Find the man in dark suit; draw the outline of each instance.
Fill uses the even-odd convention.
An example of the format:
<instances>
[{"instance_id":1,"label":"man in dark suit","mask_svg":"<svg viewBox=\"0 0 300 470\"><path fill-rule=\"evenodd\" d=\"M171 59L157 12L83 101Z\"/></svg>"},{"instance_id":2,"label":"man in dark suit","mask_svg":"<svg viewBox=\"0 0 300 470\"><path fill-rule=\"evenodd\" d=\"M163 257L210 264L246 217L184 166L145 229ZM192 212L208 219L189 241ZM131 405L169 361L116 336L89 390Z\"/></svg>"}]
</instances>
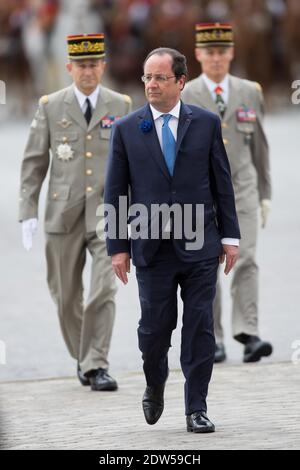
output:
<instances>
[{"instance_id":1,"label":"man in dark suit","mask_svg":"<svg viewBox=\"0 0 300 470\"><path fill-rule=\"evenodd\" d=\"M179 100L186 81L187 70L185 57L177 51L167 48L160 48L151 52L145 60L143 80L148 104L142 108L117 122L113 130L105 187L105 201L107 212L113 207L117 223L115 228L107 217L107 247L115 273L125 285L128 281L127 274L130 269L130 254L136 269L141 307L141 317L138 330L139 346L142 352L143 364L147 385L142 401L145 418L148 424L155 424L162 414L164 405L164 389L168 374L168 361L167 357L172 332L177 322L177 289L179 285L184 306L181 351L181 364L185 379L185 407L188 432L212 432L216 429L207 416L206 397L214 360L215 343L213 329L212 304L214 298L218 264L226 259L225 273L228 274L236 262L240 235L236 213L229 165L221 134L220 120L215 114L194 106L187 106ZM184 219L184 234L178 235L182 224L174 217L159 226L159 236L154 236L157 220L157 204L170 207L174 204L185 212L186 207L192 207L192 211ZM132 230L130 241L127 234L127 208L125 218L119 198L127 196L130 187ZM203 208L203 247L199 246L199 232L197 209L201 204ZM186 222L193 228L196 241L186 234ZM134 211L140 213L134 218Z\"/></svg>"}]
</instances>

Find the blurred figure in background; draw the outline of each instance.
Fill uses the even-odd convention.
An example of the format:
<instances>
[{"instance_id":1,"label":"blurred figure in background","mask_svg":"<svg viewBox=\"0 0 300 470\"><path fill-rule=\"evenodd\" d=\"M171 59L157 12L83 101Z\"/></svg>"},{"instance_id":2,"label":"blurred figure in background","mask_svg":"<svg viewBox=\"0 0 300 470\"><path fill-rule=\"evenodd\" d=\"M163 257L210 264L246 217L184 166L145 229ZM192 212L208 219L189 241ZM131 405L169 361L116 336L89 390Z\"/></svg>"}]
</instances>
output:
<instances>
[{"instance_id":1,"label":"blurred figure in background","mask_svg":"<svg viewBox=\"0 0 300 470\"><path fill-rule=\"evenodd\" d=\"M22 31L27 18L27 0L14 0L10 2L0 0L0 79L6 82L7 90L7 106L9 113L15 116L26 113L30 102L33 96L33 90L31 84L31 78L30 67L25 53L22 35Z\"/></svg>"},{"instance_id":2,"label":"blurred figure in background","mask_svg":"<svg viewBox=\"0 0 300 470\"><path fill-rule=\"evenodd\" d=\"M238 217L241 229L240 254L233 272L231 291L233 304L232 309L232 323L233 337L244 345L244 362L254 362L265 356L269 356L272 352L271 344L260 339L258 329L258 268L256 262L257 224L257 210L259 203L261 208L262 227L265 227L270 206L271 189L268 146L262 123L264 111L262 91L259 84L229 75L230 65L234 56L232 25L216 23L196 24L196 58L201 65L203 74L187 83L182 95L184 102L204 107L218 114L221 118L224 141L231 167ZM226 357L224 342L224 335L221 320L221 292L220 281L218 281L214 307L214 316L216 344L215 362L223 362Z\"/></svg>"},{"instance_id":3,"label":"blurred figure in background","mask_svg":"<svg viewBox=\"0 0 300 470\"><path fill-rule=\"evenodd\" d=\"M290 103L290 81L299 77L300 61L300 42L299 27L300 9L298 0L201 0L100 0L14 0L8 4L5 0L0 0L0 57L1 73L12 58L15 71L13 79L19 84L19 92L13 94L20 105L20 95L24 90L24 82L30 87L30 80L24 79L24 60L27 61L27 77L31 67L32 86L34 93L49 92L68 84L68 75L64 72L65 52L60 46L66 34L71 34L79 30L89 33L99 30L105 30L110 52L110 78L118 84L125 85L137 97L137 101L143 100L143 91L136 77L140 75L140 64L148 51L163 44L183 50L188 59L191 78L196 77L198 72L197 65L193 58L193 26L195 22L225 22L231 19L234 25L236 44L234 61L231 68L236 75L259 81L263 85L269 104L282 106ZM16 42L8 31L11 27L11 11L15 12L13 23L21 25L20 40ZM17 43L23 51L17 61L13 60ZM26 91L21 98L31 101L32 91ZM13 45L14 52L10 52ZM256 60L251 59L255 55Z\"/></svg>"},{"instance_id":4,"label":"blurred figure in background","mask_svg":"<svg viewBox=\"0 0 300 470\"><path fill-rule=\"evenodd\" d=\"M48 92L55 90L57 78L52 66L53 62L53 58L50 48L50 43L59 8L59 4L58 0L35 0L31 3L31 7L28 11L27 20L24 25L22 34L24 45L26 55L30 64L35 96L39 96L47 91Z\"/></svg>"},{"instance_id":5,"label":"blurred figure in background","mask_svg":"<svg viewBox=\"0 0 300 470\"><path fill-rule=\"evenodd\" d=\"M131 110L131 99L100 85L105 67L104 34L68 36L68 60L67 69L73 80L73 85L40 99L38 110L32 122L21 170L20 220L22 224L23 244L26 249L30 250L37 225L39 194L50 165L49 150L52 154L49 190L45 218L47 274L49 290L57 306L62 333L70 354L77 362L77 374L82 385L91 385L92 390L117 390L117 383L108 373L108 355L115 314L115 278L106 252L105 243L97 237L96 230L97 220L96 213L103 196L105 163L108 151L111 128L114 121ZM84 309L82 275L88 250L92 257L91 286L87 304Z\"/></svg>"},{"instance_id":6,"label":"blurred figure in background","mask_svg":"<svg viewBox=\"0 0 300 470\"><path fill-rule=\"evenodd\" d=\"M203 2L193 1L187 2L183 0L165 0L158 2L154 2L153 6L150 12L150 17L151 27L146 29L146 35L145 33L147 51L159 47L163 44L176 49L180 49L187 58L189 66L189 74L195 75L197 71L195 63L193 59L192 46L194 40L193 33L193 27L195 23L195 19L203 17L205 11L203 7Z\"/></svg>"},{"instance_id":7,"label":"blurred figure in background","mask_svg":"<svg viewBox=\"0 0 300 470\"><path fill-rule=\"evenodd\" d=\"M70 81L68 74L66 73L65 64L67 60L67 56L65 48L61 47L64 41L66 35L73 35L77 33L77 31L82 31L87 34L91 34L97 31L103 30L103 24L101 18L101 12L96 16L91 9L90 0L60 0L60 8L57 17L56 23L53 29L50 42L49 49L53 62L53 66L57 78L56 81L56 87L60 88L68 85Z\"/></svg>"},{"instance_id":8,"label":"blurred figure in background","mask_svg":"<svg viewBox=\"0 0 300 470\"><path fill-rule=\"evenodd\" d=\"M245 0L242 2L235 0L232 20L234 24L234 28L236 41L236 57L239 69L238 73L248 78L258 80L265 89L270 86L272 79L272 59L271 50L272 24L270 14L267 9L266 2L261 2L261 0Z\"/></svg>"},{"instance_id":9,"label":"blurred figure in background","mask_svg":"<svg viewBox=\"0 0 300 470\"><path fill-rule=\"evenodd\" d=\"M288 61L291 80L300 79L300 4L299 0L286 0L287 9L285 19L284 17L283 29L285 41L285 51Z\"/></svg>"}]
</instances>

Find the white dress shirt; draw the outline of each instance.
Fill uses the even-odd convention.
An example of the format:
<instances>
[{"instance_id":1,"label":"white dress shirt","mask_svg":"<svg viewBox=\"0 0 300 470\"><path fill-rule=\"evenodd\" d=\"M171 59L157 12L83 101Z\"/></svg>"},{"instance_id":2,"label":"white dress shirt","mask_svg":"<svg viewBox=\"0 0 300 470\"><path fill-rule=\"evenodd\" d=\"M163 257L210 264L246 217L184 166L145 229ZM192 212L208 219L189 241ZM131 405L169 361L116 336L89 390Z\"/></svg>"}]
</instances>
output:
<instances>
[{"instance_id":1,"label":"white dress shirt","mask_svg":"<svg viewBox=\"0 0 300 470\"><path fill-rule=\"evenodd\" d=\"M216 95L217 95L215 91L216 87L220 86L223 90L221 94L224 102L227 106L229 99L229 77L228 73L220 83L217 83L213 81L205 74L202 75L202 76L205 83L211 95L214 102L216 102Z\"/></svg>"},{"instance_id":2,"label":"white dress shirt","mask_svg":"<svg viewBox=\"0 0 300 470\"><path fill-rule=\"evenodd\" d=\"M159 142L162 150L162 127L164 122L163 115L166 114L171 114L171 117L169 121L169 127L176 141L177 141L177 132L180 112L181 106L181 101L178 101L174 108L167 113L163 113L154 108L150 103L150 108L152 113L155 126ZM239 246L239 239L224 238L220 241L224 244ZM170 232L170 222L168 222L165 228L164 232ZM216 86L214 83L214 89Z\"/></svg>"},{"instance_id":3,"label":"white dress shirt","mask_svg":"<svg viewBox=\"0 0 300 470\"><path fill-rule=\"evenodd\" d=\"M171 131L175 139L176 142L177 140L177 131L181 105L181 101L178 101L178 102L172 110L167 113L163 113L157 110L151 105L150 106L152 113L158 138L160 143L161 149L162 147L162 128L164 121L163 117L162 116L166 114L170 114L172 116L170 119L168 124Z\"/></svg>"},{"instance_id":4,"label":"white dress shirt","mask_svg":"<svg viewBox=\"0 0 300 470\"><path fill-rule=\"evenodd\" d=\"M99 90L100 88L98 84L96 88L89 96L88 94L88 96L83 93L74 85L74 92L77 99L80 107L83 113L84 114L87 108L87 106L86 99L89 98L91 104L92 110L94 110L96 106L99 94Z\"/></svg>"}]
</instances>

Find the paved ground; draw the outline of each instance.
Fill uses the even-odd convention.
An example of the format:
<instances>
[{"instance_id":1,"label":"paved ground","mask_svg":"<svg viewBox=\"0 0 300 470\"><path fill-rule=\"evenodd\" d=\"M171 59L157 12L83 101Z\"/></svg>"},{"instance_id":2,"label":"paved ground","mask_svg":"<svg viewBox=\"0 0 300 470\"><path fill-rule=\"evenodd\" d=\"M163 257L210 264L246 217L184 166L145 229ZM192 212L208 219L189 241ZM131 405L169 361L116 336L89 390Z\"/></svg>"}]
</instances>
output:
<instances>
[{"instance_id":1,"label":"paved ground","mask_svg":"<svg viewBox=\"0 0 300 470\"><path fill-rule=\"evenodd\" d=\"M186 432L183 402L183 381L181 373L174 371L170 374L166 389L166 401L165 410L159 422L154 426L149 426L145 423L140 402L144 387L144 380L141 374L123 374L120 379L120 390L116 392L92 392L86 387L82 388L75 379L59 379L35 381L23 381L3 383L0 390L0 397L2 405L5 434L0 435L0 447L4 449L95 449L99 450L134 449L161 450L174 449L180 450L227 449L300 449L300 409L299 405L300 383L299 367L288 363L235 366L215 366L209 397L209 415L216 425L216 433L207 435L196 435Z\"/></svg>"},{"instance_id":2,"label":"paved ground","mask_svg":"<svg viewBox=\"0 0 300 470\"><path fill-rule=\"evenodd\" d=\"M0 380L43 377L56 377L74 374L75 364L68 356L61 338L55 310L46 287L42 222L39 229L32 252L26 253L21 246L21 234L17 219L19 169L30 120L30 115L28 121L14 124L2 123L0 142L1 168L1 187L0 210L1 217L0 248L1 269L0 296L1 313L0 338L6 345L7 365L0 365ZM267 228L260 231L258 257L260 268L260 285L261 331L263 337L271 340L275 347L274 354L268 361L289 361L294 351L291 347L295 341L300 340L299 301L298 303L300 253L299 249L300 229L299 209L300 191L299 177L300 167L298 138L299 134L299 109L292 112L268 116L266 124L271 146L274 198L272 212ZM120 285L117 300L118 311L111 351L111 371L115 374L141 370L140 355L137 347L136 330L139 313L136 283L133 269L129 285L125 287ZM242 348L230 338L230 302L228 285L229 279L224 280L225 288L224 297L224 320L230 364L241 362ZM171 367L179 367L180 330L173 336L173 347L170 353ZM43 211L43 197L41 207L41 220ZM88 269L85 277L88 283Z\"/></svg>"}]
</instances>

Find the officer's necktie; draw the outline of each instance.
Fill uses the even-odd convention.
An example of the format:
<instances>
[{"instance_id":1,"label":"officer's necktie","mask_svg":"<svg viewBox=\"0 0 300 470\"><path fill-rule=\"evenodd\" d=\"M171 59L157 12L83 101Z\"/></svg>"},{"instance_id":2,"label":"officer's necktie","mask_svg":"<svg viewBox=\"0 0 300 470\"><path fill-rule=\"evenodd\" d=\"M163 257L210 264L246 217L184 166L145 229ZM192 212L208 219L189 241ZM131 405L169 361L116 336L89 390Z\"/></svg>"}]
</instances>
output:
<instances>
[{"instance_id":1,"label":"officer's necktie","mask_svg":"<svg viewBox=\"0 0 300 470\"><path fill-rule=\"evenodd\" d=\"M164 122L162 128L162 147L163 153L169 172L172 177L173 173L175 161L175 154L176 142L171 130L169 127L169 121L173 115L167 114L162 115Z\"/></svg>"},{"instance_id":2,"label":"officer's necktie","mask_svg":"<svg viewBox=\"0 0 300 470\"><path fill-rule=\"evenodd\" d=\"M226 110L226 105L223 99L222 95L223 89L219 86L217 86L214 91L215 91L216 95L216 103L221 117L223 118Z\"/></svg>"},{"instance_id":3,"label":"officer's necktie","mask_svg":"<svg viewBox=\"0 0 300 470\"><path fill-rule=\"evenodd\" d=\"M92 116L92 109L91 104L89 98L86 98L86 103L87 105L86 110L84 114L85 118L87 122L87 124L89 124Z\"/></svg>"}]
</instances>

